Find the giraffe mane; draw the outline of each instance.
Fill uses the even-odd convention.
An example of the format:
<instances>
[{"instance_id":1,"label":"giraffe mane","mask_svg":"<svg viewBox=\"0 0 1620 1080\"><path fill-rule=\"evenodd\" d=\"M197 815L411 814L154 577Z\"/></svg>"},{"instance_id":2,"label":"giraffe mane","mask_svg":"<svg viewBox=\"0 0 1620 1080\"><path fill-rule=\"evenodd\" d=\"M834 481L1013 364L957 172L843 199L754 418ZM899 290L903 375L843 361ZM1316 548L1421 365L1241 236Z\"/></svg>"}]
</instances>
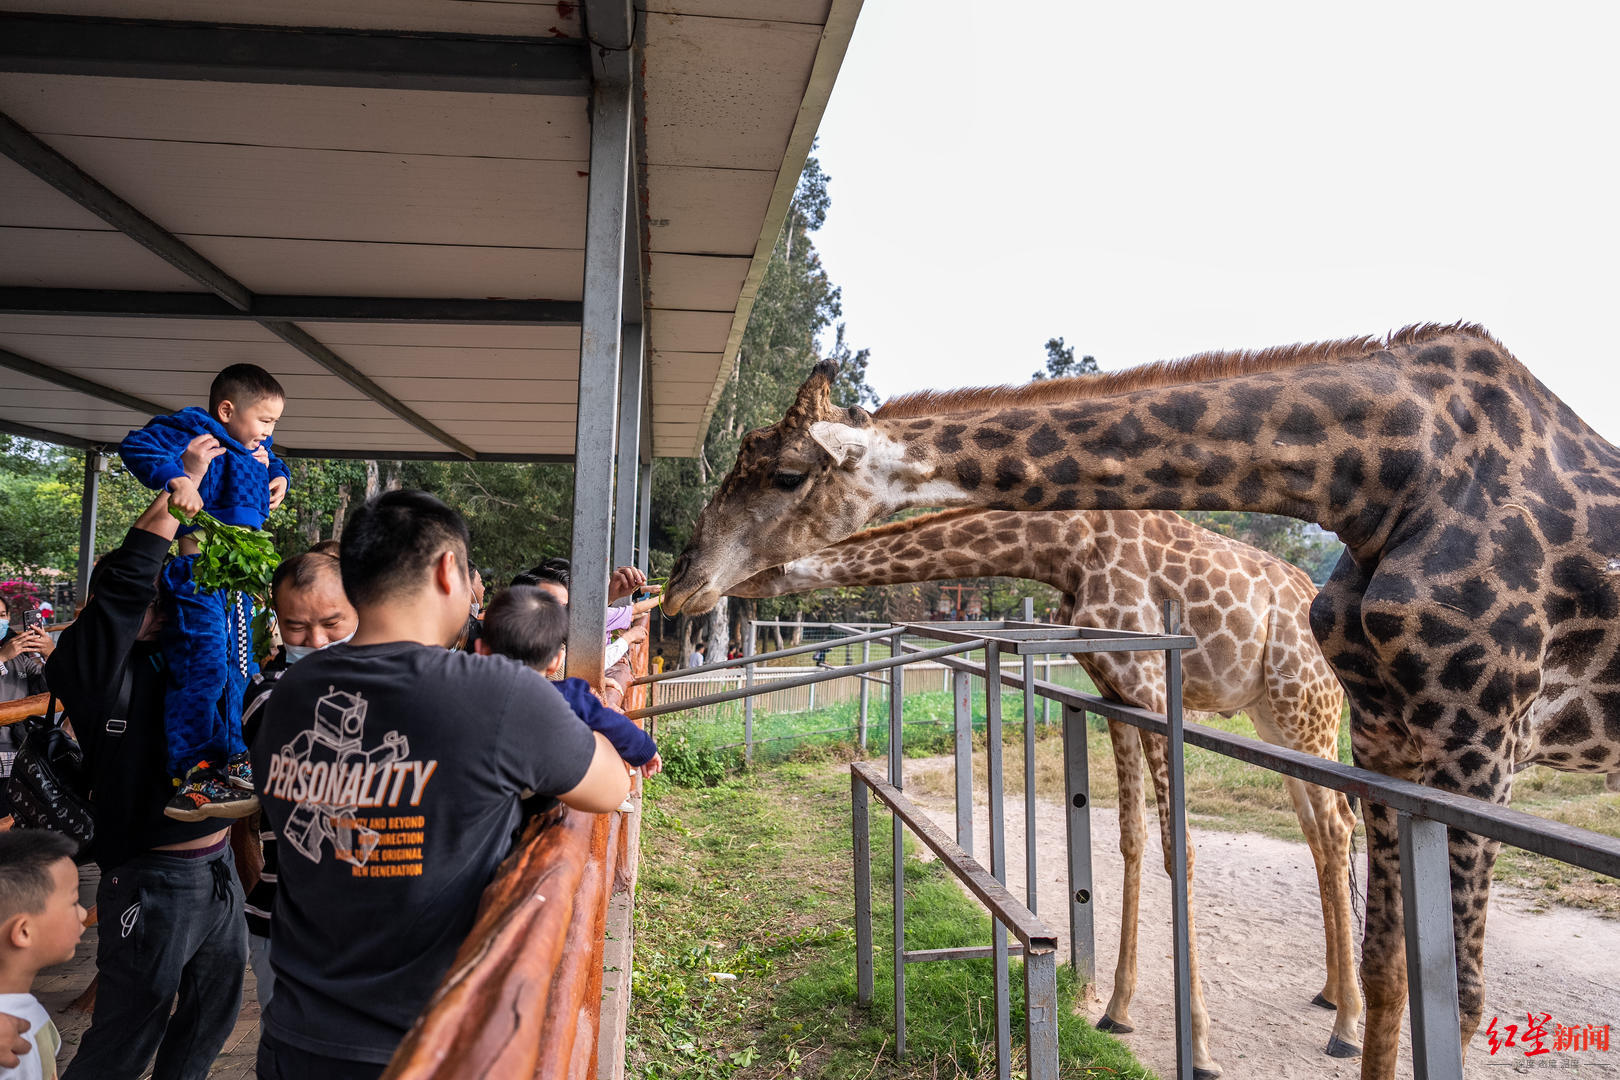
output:
<instances>
[{"instance_id":1,"label":"giraffe mane","mask_svg":"<svg viewBox=\"0 0 1620 1080\"><path fill-rule=\"evenodd\" d=\"M856 541L867 541L895 534L908 532L920 527L942 521L984 513L984 509L977 507L967 507L933 511L863 529L840 543L848 543Z\"/></svg>"},{"instance_id":2,"label":"giraffe mane","mask_svg":"<svg viewBox=\"0 0 1620 1080\"><path fill-rule=\"evenodd\" d=\"M1505 349L1482 327L1471 322L1415 324L1383 336L1371 335L1317 343L1305 343L1259 349L1206 352L1179 359L1150 363L1114 372L1035 381L1021 386L972 387L940 391L926 390L894 397L877 410L876 417L887 419L910 419L990 407L1052 404L1300 367L1356 357L1391 347L1419 344L1447 336L1464 335L1481 338L1505 353Z\"/></svg>"}]
</instances>

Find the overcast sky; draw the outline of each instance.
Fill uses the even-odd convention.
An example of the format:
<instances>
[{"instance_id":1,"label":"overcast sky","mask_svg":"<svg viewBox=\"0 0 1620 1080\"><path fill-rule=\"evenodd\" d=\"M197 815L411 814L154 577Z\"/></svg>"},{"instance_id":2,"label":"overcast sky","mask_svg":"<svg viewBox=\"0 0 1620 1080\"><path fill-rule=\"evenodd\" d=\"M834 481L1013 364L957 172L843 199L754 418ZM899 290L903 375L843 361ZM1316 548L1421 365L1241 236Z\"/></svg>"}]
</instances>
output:
<instances>
[{"instance_id":1,"label":"overcast sky","mask_svg":"<svg viewBox=\"0 0 1620 1080\"><path fill-rule=\"evenodd\" d=\"M1418 321L1478 320L1609 440L1620 443L1620 334L1609 326L1620 303L1620 115L1619 3L1491 3L1105 3L1029 0L1010 7L943 0L867 0L822 125L819 154L832 179L832 211L817 240L832 280L842 287L849 342L874 350L869 379L884 397L918 388L1023 381L1044 362L1043 341L1061 335L1108 370L1215 348L1252 347L1380 332Z\"/></svg>"}]
</instances>

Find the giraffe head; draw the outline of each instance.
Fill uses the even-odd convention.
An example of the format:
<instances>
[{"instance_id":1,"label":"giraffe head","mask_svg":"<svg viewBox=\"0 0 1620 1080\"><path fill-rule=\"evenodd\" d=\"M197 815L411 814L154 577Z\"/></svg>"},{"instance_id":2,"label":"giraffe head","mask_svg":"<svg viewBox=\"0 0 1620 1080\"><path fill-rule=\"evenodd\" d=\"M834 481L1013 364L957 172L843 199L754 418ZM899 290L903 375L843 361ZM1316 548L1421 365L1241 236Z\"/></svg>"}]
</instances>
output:
<instances>
[{"instance_id":1,"label":"giraffe head","mask_svg":"<svg viewBox=\"0 0 1620 1080\"><path fill-rule=\"evenodd\" d=\"M878 488L864 479L872 458L886 444L869 413L858 407L835 407L830 392L839 367L832 361L822 361L800 388L794 403L779 423L748 433L741 442L736 463L700 515L691 539L678 560L663 595L665 612L694 614L710 610L727 588L760 571L820 549L855 532L887 508Z\"/></svg>"}]
</instances>

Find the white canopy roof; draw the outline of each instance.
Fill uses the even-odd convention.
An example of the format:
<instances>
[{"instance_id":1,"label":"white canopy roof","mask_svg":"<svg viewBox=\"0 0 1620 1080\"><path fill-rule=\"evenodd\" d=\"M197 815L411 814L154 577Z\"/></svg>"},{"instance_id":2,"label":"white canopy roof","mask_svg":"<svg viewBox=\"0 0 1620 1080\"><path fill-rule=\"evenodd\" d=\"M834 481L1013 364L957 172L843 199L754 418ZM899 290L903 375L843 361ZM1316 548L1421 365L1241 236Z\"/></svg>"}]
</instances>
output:
<instances>
[{"instance_id":1,"label":"white canopy roof","mask_svg":"<svg viewBox=\"0 0 1620 1080\"><path fill-rule=\"evenodd\" d=\"M293 453L565 460L574 453L588 165L590 72L615 15L633 22L635 208L628 250L625 322L644 321L650 377L643 455L697 454L851 33L860 0L640 0L634 5L426 0L147 0L0 0L0 114L0 258L0 429L75 444L113 444L152 413L205 402L211 376L229 362L256 362L283 380L290 398L276 440Z\"/></svg>"}]
</instances>

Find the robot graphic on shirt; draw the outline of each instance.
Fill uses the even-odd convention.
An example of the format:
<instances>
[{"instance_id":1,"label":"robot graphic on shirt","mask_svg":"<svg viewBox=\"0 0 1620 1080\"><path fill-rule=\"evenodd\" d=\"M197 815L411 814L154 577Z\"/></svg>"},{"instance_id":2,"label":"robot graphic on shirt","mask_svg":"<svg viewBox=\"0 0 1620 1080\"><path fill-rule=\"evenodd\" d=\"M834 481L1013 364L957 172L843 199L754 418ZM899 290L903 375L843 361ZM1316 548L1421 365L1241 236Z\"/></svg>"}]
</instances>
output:
<instances>
[{"instance_id":1,"label":"robot graphic on shirt","mask_svg":"<svg viewBox=\"0 0 1620 1080\"><path fill-rule=\"evenodd\" d=\"M312 765L311 786L318 792L349 788L319 783L320 776L352 775L352 771L396 762L408 756L408 738L396 731L387 732L381 745L368 751L361 748L367 705L361 696L333 688L315 703L315 728L304 731L283 747L283 754L301 768L306 761ZM323 801L318 793L313 800L297 804L287 822L284 839L315 864L321 862L323 841L331 841L336 858L363 867L379 843L380 833L357 823L358 805L351 800Z\"/></svg>"}]
</instances>

